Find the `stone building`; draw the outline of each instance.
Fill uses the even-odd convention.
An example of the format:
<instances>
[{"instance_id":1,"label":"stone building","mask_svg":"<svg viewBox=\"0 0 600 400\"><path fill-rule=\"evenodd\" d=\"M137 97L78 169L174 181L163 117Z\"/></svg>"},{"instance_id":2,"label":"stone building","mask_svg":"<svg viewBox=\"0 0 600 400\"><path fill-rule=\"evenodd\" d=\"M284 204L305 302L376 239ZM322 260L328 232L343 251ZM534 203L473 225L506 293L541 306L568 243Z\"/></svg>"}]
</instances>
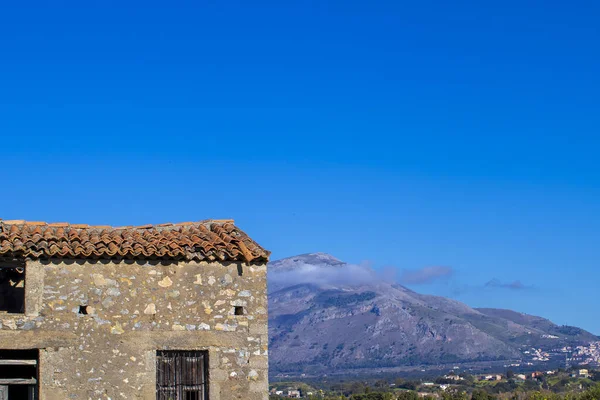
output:
<instances>
[{"instance_id":1,"label":"stone building","mask_svg":"<svg viewBox=\"0 0 600 400\"><path fill-rule=\"evenodd\" d=\"M210 220L194 223L168 224L118 228L99 226L0 220L0 398L58 400L76 399L263 400L268 398L268 358L266 268L269 254L229 220Z\"/></svg>"}]
</instances>

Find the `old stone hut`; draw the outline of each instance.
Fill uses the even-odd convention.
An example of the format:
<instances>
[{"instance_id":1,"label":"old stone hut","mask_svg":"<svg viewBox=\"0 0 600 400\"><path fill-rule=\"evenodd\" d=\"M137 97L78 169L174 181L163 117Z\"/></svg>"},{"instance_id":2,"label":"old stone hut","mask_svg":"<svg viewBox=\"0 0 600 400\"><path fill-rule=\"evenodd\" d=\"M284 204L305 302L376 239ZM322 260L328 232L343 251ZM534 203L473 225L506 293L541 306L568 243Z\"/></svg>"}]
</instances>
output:
<instances>
[{"instance_id":1,"label":"old stone hut","mask_svg":"<svg viewBox=\"0 0 600 400\"><path fill-rule=\"evenodd\" d=\"M119 227L0 220L0 399L93 399L262 400L268 398L268 359L266 269L269 254L229 220L212 220L190 223Z\"/></svg>"}]
</instances>

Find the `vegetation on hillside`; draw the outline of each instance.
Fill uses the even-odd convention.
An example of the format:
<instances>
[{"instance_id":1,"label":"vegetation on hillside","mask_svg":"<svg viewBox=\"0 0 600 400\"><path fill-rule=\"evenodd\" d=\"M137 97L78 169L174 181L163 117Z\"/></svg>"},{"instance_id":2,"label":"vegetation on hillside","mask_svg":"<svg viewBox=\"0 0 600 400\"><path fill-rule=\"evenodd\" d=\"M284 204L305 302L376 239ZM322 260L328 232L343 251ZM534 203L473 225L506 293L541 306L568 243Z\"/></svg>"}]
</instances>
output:
<instances>
[{"instance_id":1,"label":"vegetation on hillside","mask_svg":"<svg viewBox=\"0 0 600 400\"><path fill-rule=\"evenodd\" d=\"M524 381L512 371L508 371L498 379L491 380L469 375L439 377L429 382L397 378L393 382L381 379L368 382L364 381L313 382L309 383L280 382L274 385L270 400L282 400L287 398L287 389L293 388L301 390L302 398L313 400L477 400L600 400L600 372L596 371L585 377L578 376L576 368L568 371L562 370L554 371L550 374L529 375ZM283 392L278 395L277 391Z\"/></svg>"}]
</instances>

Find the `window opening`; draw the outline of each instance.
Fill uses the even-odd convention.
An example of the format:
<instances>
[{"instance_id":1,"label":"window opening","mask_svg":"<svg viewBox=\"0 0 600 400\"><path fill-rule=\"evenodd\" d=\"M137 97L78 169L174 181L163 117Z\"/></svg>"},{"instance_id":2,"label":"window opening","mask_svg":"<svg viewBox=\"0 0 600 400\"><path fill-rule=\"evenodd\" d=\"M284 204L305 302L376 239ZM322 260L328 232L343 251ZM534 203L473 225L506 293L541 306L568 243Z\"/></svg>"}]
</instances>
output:
<instances>
[{"instance_id":1,"label":"window opening","mask_svg":"<svg viewBox=\"0 0 600 400\"><path fill-rule=\"evenodd\" d=\"M25 267L0 263L0 312L11 313L24 313L25 309Z\"/></svg>"},{"instance_id":2,"label":"window opening","mask_svg":"<svg viewBox=\"0 0 600 400\"><path fill-rule=\"evenodd\" d=\"M208 355L206 351L157 351L157 400L208 400Z\"/></svg>"},{"instance_id":3,"label":"window opening","mask_svg":"<svg viewBox=\"0 0 600 400\"><path fill-rule=\"evenodd\" d=\"M33 400L38 400L38 366L39 354L38 350L0 350L0 400L14 399Z\"/></svg>"}]
</instances>

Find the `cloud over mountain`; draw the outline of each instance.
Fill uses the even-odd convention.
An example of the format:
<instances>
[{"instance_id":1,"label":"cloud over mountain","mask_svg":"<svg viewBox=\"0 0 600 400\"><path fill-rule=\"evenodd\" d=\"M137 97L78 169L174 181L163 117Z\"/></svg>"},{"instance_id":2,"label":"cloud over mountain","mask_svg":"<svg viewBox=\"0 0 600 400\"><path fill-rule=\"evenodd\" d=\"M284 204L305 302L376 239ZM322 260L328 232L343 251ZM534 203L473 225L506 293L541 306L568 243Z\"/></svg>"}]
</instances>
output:
<instances>
[{"instance_id":1,"label":"cloud over mountain","mask_svg":"<svg viewBox=\"0 0 600 400\"><path fill-rule=\"evenodd\" d=\"M454 275L453 268L445 266L432 266L415 269L408 269L400 270L394 267L388 267L376 270L371 267L367 262L360 264L347 264L329 255L322 253L312 253L298 256L271 263L269 270L269 283L272 290L277 290L281 287L309 283L319 285L348 286L366 284L372 284L380 282L395 283L414 285L426 284L448 279Z\"/></svg>"},{"instance_id":2,"label":"cloud over mountain","mask_svg":"<svg viewBox=\"0 0 600 400\"><path fill-rule=\"evenodd\" d=\"M405 284L427 284L442 279L449 279L454 273L453 268L445 266L432 266L428 267L424 267L419 269L407 270L403 270L399 279L400 283Z\"/></svg>"},{"instance_id":3,"label":"cloud over mountain","mask_svg":"<svg viewBox=\"0 0 600 400\"><path fill-rule=\"evenodd\" d=\"M268 273L269 286L276 290L278 287L303 284L330 285L342 286L349 285L371 284L382 280L382 276L367 265L348 264L344 264L342 269L338 266L324 265L326 266L303 263L295 263L293 269L281 268L282 269L271 268Z\"/></svg>"},{"instance_id":4,"label":"cloud over mountain","mask_svg":"<svg viewBox=\"0 0 600 400\"><path fill-rule=\"evenodd\" d=\"M518 291L523 290L528 290L534 287L526 285L521 282L522 281L517 280L507 283L502 282L498 279L494 278L486 283L484 286L488 288L496 288L514 290Z\"/></svg>"}]
</instances>

